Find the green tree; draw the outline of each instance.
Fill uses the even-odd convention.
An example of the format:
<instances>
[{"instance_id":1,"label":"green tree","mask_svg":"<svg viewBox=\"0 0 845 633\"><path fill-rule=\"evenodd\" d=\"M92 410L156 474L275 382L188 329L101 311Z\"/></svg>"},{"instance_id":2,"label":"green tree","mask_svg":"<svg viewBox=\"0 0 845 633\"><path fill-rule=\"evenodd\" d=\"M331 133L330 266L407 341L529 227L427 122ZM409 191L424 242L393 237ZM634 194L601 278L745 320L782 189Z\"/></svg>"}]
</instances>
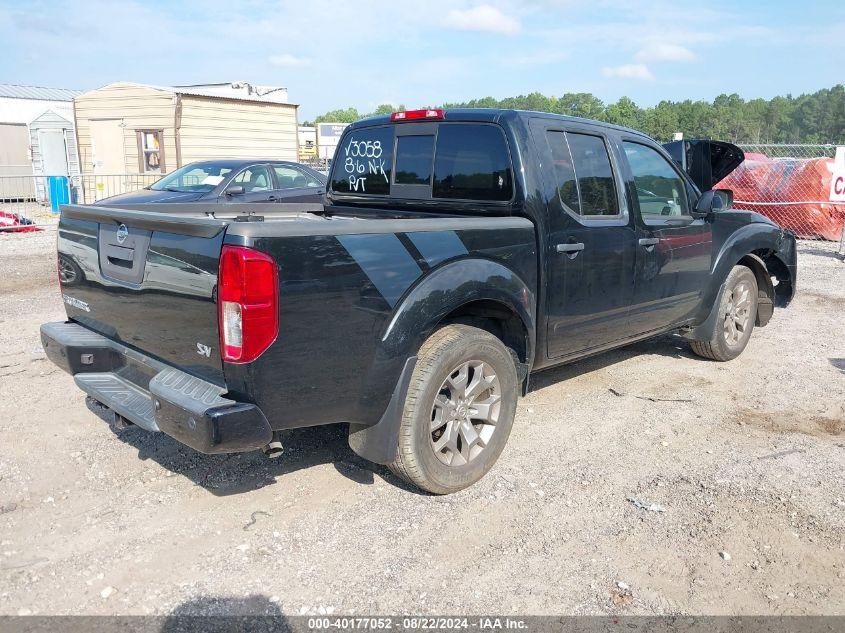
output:
<instances>
[{"instance_id":1,"label":"green tree","mask_svg":"<svg viewBox=\"0 0 845 633\"><path fill-rule=\"evenodd\" d=\"M381 104L371 113L366 116L384 115L388 115L396 111L403 110L405 109L404 104L397 107L391 104Z\"/></svg>"},{"instance_id":2,"label":"green tree","mask_svg":"<svg viewBox=\"0 0 845 633\"><path fill-rule=\"evenodd\" d=\"M593 95L588 93L566 93L558 99L553 112L560 114L591 119L602 119L604 115L605 107L602 101Z\"/></svg>"},{"instance_id":3,"label":"green tree","mask_svg":"<svg viewBox=\"0 0 845 633\"><path fill-rule=\"evenodd\" d=\"M605 120L610 123L635 129L640 127L643 119L643 111L628 97L623 96L615 103L608 105L605 110Z\"/></svg>"},{"instance_id":4,"label":"green tree","mask_svg":"<svg viewBox=\"0 0 845 633\"><path fill-rule=\"evenodd\" d=\"M793 103L791 97L785 97L777 96L766 103L764 117L764 123L762 137L762 142L776 143L777 142L789 142L796 136L791 124L791 114L793 107Z\"/></svg>"},{"instance_id":5,"label":"green tree","mask_svg":"<svg viewBox=\"0 0 845 633\"><path fill-rule=\"evenodd\" d=\"M360 119L363 118L356 108L352 107L345 109L337 109L328 112L315 118L315 123L325 122L351 123Z\"/></svg>"},{"instance_id":6,"label":"green tree","mask_svg":"<svg viewBox=\"0 0 845 633\"><path fill-rule=\"evenodd\" d=\"M677 106L671 102L667 101L661 101L657 106L645 110L643 114L643 124L642 131L656 139L665 142L671 140L675 132L681 131Z\"/></svg>"},{"instance_id":7,"label":"green tree","mask_svg":"<svg viewBox=\"0 0 845 633\"><path fill-rule=\"evenodd\" d=\"M629 97L621 97L617 102L607 105L590 93L566 93L559 98L537 92L499 99L489 96L462 102L442 104L447 108L506 108L542 111L600 120L638 129L662 141L669 140L674 132L683 132L687 138L699 137L720 139L742 143L845 143L845 86L841 85L796 97L791 95L777 96L769 100L759 98L746 101L736 94L721 94L711 102L686 100L677 102L663 101L650 108L640 109ZM360 113L354 108L333 110L315 118L315 122L328 121L351 122L370 115ZM370 114L385 114L406 108L382 103Z\"/></svg>"}]
</instances>

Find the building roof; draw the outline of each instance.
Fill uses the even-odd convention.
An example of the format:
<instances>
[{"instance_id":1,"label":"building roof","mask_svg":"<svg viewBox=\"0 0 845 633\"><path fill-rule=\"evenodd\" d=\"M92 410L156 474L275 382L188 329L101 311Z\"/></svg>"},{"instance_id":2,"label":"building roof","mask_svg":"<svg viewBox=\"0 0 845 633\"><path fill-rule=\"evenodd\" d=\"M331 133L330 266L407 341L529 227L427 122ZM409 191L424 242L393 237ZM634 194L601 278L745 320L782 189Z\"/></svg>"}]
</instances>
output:
<instances>
[{"instance_id":1,"label":"building roof","mask_svg":"<svg viewBox=\"0 0 845 633\"><path fill-rule=\"evenodd\" d=\"M74 97L82 93L82 91L68 89L21 85L7 84L0 84L0 97L15 98L33 100L56 101L64 101L68 102L72 101Z\"/></svg>"},{"instance_id":2,"label":"building roof","mask_svg":"<svg viewBox=\"0 0 845 633\"><path fill-rule=\"evenodd\" d=\"M286 87L276 86L255 85L244 81L233 82L206 84L179 85L173 86L171 90L180 94L185 94L264 102L281 103L288 103Z\"/></svg>"},{"instance_id":3,"label":"building roof","mask_svg":"<svg viewBox=\"0 0 845 633\"><path fill-rule=\"evenodd\" d=\"M279 104L297 106L288 101L286 88L277 86L261 86L242 81L237 81L225 83L167 86L154 85L131 82L116 82L103 87L124 85L129 86L138 86L171 93L232 100Z\"/></svg>"}]
</instances>

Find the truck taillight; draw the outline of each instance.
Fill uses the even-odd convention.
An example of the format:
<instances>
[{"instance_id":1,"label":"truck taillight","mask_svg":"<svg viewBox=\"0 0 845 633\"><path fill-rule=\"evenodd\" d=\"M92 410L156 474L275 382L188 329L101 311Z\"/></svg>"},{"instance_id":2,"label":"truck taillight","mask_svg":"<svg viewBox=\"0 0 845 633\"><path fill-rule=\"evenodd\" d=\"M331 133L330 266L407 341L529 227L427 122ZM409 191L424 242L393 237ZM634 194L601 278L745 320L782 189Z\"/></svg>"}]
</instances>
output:
<instances>
[{"instance_id":1,"label":"truck taillight","mask_svg":"<svg viewBox=\"0 0 845 633\"><path fill-rule=\"evenodd\" d=\"M218 289L218 312L221 355L224 362L245 363L255 360L273 343L278 333L279 287L277 266L275 260L268 254L246 247L224 245L219 264Z\"/></svg>"}]
</instances>

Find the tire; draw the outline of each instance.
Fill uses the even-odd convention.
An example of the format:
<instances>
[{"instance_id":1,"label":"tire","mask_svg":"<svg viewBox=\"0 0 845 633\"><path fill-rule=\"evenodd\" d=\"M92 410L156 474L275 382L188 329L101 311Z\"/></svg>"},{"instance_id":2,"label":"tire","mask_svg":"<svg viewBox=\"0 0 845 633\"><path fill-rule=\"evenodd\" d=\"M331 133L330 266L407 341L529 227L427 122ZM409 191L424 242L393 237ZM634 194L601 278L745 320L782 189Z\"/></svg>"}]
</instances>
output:
<instances>
[{"instance_id":1,"label":"tire","mask_svg":"<svg viewBox=\"0 0 845 633\"><path fill-rule=\"evenodd\" d=\"M756 322L758 299L758 287L755 275L748 267L738 265L733 267L726 281L722 292L718 299L719 310L712 339L704 341L691 341L691 347L694 353L705 358L718 361L727 361L738 357L747 345Z\"/></svg>"},{"instance_id":2,"label":"tire","mask_svg":"<svg viewBox=\"0 0 845 633\"><path fill-rule=\"evenodd\" d=\"M466 325L448 325L434 332L422 346L408 387L399 434L397 458L389 467L394 474L425 491L436 494L452 493L467 487L479 480L490 470L503 450L513 425L518 395L518 380L513 356L500 340L487 331Z\"/></svg>"}]
</instances>

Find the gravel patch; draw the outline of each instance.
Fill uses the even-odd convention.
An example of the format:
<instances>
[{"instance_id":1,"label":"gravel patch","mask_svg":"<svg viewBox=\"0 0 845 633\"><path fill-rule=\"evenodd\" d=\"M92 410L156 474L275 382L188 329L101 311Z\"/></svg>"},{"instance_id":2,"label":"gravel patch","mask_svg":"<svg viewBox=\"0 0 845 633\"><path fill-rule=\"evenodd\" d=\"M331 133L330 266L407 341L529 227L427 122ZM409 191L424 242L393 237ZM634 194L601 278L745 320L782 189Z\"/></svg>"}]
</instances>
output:
<instances>
[{"instance_id":1,"label":"gravel patch","mask_svg":"<svg viewBox=\"0 0 845 633\"><path fill-rule=\"evenodd\" d=\"M39 344L39 323L65 318L56 285L53 231L0 237L0 478L0 614L168 614L172 613L397 614L515 613L520 614L845 614L845 267L831 244L800 243L798 296L764 328L756 330L744 355L728 364L693 357L684 341L670 335L535 375L530 394L521 401L509 444L495 468L473 488L448 497L425 496L405 487L385 470L358 458L348 447L342 425L290 431L282 458L271 461L258 454L202 456L165 437L132 428L114 432L68 377L46 360Z\"/></svg>"}]
</instances>

